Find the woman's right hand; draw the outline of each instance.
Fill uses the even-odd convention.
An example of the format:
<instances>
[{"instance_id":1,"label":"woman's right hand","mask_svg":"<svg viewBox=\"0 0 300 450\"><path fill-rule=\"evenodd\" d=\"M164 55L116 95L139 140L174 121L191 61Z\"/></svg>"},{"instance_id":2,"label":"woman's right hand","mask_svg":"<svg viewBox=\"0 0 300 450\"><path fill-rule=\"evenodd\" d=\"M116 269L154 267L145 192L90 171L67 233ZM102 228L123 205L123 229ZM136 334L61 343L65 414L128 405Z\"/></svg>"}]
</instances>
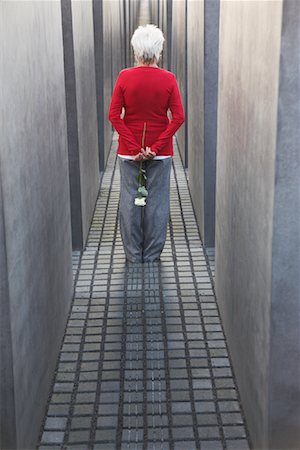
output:
<instances>
[{"instance_id":1,"label":"woman's right hand","mask_svg":"<svg viewBox=\"0 0 300 450\"><path fill-rule=\"evenodd\" d=\"M133 157L133 160L136 161L140 161L145 159L143 155L142 151L141 151ZM142 148L141 150L143 150Z\"/></svg>"},{"instance_id":2,"label":"woman's right hand","mask_svg":"<svg viewBox=\"0 0 300 450\"><path fill-rule=\"evenodd\" d=\"M146 150L142 148L140 152L134 156L133 160L136 161L142 161L151 159L155 157L156 155L156 153L151 151L151 147L146 147Z\"/></svg>"}]
</instances>

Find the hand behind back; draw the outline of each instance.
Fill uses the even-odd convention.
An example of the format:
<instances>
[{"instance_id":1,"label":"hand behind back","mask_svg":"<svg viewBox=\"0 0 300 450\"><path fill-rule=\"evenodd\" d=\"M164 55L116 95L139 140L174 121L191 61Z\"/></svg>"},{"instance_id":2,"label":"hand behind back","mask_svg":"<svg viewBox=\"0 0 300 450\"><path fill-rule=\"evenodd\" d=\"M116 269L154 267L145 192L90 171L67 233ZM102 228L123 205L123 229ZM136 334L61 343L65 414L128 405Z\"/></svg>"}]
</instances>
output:
<instances>
[{"instance_id":1,"label":"hand behind back","mask_svg":"<svg viewBox=\"0 0 300 450\"><path fill-rule=\"evenodd\" d=\"M151 151L151 147L146 147L146 149L141 148L141 152L138 153L133 159L136 161L146 160L153 159L156 155L156 153Z\"/></svg>"}]
</instances>

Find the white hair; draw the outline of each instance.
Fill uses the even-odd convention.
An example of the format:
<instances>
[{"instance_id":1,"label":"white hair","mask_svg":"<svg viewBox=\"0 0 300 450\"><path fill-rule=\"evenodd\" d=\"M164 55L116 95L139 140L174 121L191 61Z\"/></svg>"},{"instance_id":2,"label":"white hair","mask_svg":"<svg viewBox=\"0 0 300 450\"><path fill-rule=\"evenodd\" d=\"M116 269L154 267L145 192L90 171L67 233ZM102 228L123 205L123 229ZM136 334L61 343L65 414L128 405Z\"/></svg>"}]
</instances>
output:
<instances>
[{"instance_id":1,"label":"white hair","mask_svg":"<svg viewBox=\"0 0 300 450\"><path fill-rule=\"evenodd\" d=\"M134 32L131 39L131 44L133 48L135 57L138 62L151 63L155 57L158 63L160 56L162 50L165 39L162 32L156 25L152 24L148 24L145 26L139 26Z\"/></svg>"}]
</instances>

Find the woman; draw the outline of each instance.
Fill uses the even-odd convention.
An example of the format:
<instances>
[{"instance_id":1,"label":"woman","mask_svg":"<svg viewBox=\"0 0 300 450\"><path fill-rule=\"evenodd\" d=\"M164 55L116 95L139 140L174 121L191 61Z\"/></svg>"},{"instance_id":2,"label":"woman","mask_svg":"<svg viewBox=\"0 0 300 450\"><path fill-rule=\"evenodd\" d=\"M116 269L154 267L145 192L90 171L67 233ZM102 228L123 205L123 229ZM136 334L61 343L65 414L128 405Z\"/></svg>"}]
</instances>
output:
<instances>
[{"instance_id":1,"label":"woman","mask_svg":"<svg viewBox=\"0 0 300 450\"><path fill-rule=\"evenodd\" d=\"M173 73L157 66L162 51L164 39L162 31L153 24L147 24L136 29L131 39L131 43L137 65L121 70L115 84L111 100L108 117L119 135L118 146L118 156L121 180L119 214L121 235L127 260L134 262L148 262L158 261L165 243L169 217L170 189L170 172L173 153L173 136L184 121L184 111L176 78ZM137 180L141 160L146 171L148 195L146 205L142 207L135 204L135 199L139 185ZM169 108L172 114L171 122L167 114ZM123 106L125 110L124 118L120 117Z\"/></svg>"}]
</instances>

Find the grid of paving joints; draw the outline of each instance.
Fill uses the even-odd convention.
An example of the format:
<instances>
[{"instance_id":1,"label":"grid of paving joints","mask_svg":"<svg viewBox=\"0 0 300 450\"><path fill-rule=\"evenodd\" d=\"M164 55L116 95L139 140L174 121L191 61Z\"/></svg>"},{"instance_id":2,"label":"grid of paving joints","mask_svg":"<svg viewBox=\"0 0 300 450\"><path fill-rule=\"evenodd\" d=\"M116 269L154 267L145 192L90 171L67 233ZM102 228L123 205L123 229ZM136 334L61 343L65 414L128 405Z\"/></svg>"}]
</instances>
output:
<instances>
[{"instance_id":1,"label":"grid of paving joints","mask_svg":"<svg viewBox=\"0 0 300 450\"><path fill-rule=\"evenodd\" d=\"M73 254L74 297L54 379L41 437L39 449L69 449L188 450L249 449L243 416L213 290L211 277L196 224L185 174L174 139L175 153L171 178L171 212L166 244L159 263L126 264L118 225L119 171L116 161L117 133L113 135L112 148L95 209L86 247L83 252Z\"/></svg>"}]
</instances>

